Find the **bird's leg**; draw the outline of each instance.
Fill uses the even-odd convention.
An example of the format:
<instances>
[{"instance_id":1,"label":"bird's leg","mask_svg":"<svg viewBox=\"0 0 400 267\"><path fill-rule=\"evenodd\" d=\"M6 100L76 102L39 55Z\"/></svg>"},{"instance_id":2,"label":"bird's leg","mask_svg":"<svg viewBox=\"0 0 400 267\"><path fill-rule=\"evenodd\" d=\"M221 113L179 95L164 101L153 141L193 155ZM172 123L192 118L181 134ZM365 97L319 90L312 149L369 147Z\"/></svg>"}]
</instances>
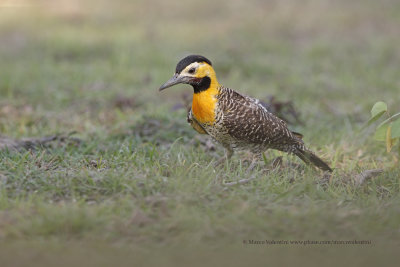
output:
<instances>
[{"instance_id":1,"label":"bird's leg","mask_svg":"<svg viewBox=\"0 0 400 267\"><path fill-rule=\"evenodd\" d=\"M253 154L252 159L252 160L249 166L246 170L246 173L248 173L254 169L257 163L261 157L261 154Z\"/></svg>"},{"instance_id":2,"label":"bird's leg","mask_svg":"<svg viewBox=\"0 0 400 267\"><path fill-rule=\"evenodd\" d=\"M225 146L226 154L226 155L222 157L218 160L217 161L214 165L214 167L216 167L223 163L231 158L234 152L233 151L231 147L229 146Z\"/></svg>"}]
</instances>

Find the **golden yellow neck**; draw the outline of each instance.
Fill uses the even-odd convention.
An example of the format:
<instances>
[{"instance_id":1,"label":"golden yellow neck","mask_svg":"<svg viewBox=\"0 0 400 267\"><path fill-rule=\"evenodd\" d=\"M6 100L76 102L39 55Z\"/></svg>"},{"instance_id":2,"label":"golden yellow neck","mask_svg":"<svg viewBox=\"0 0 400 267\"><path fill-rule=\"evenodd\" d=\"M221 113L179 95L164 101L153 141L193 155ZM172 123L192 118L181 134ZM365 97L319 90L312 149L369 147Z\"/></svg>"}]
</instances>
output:
<instances>
[{"instance_id":1,"label":"golden yellow neck","mask_svg":"<svg viewBox=\"0 0 400 267\"><path fill-rule=\"evenodd\" d=\"M192 110L193 114L197 121L201 123L213 123L215 120L215 109L217 102L216 98L219 92L218 88L219 86L214 70L210 66L211 70L209 73L207 73L211 80L210 87L202 92L194 93L193 97L192 106Z\"/></svg>"}]
</instances>

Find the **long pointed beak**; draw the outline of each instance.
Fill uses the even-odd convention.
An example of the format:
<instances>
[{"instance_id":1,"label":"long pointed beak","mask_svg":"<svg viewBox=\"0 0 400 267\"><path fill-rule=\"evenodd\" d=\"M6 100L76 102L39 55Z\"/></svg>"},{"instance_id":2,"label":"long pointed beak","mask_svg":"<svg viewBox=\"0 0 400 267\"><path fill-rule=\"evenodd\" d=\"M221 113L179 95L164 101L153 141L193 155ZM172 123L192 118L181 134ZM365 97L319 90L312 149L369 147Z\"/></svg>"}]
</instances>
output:
<instances>
[{"instance_id":1,"label":"long pointed beak","mask_svg":"<svg viewBox=\"0 0 400 267\"><path fill-rule=\"evenodd\" d=\"M175 74L174 76L165 83L159 88L159 91L161 91L172 86L180 83L184 83L185 81L185 77L178 75L180 74Z\"/></svg>"}]
</instances>

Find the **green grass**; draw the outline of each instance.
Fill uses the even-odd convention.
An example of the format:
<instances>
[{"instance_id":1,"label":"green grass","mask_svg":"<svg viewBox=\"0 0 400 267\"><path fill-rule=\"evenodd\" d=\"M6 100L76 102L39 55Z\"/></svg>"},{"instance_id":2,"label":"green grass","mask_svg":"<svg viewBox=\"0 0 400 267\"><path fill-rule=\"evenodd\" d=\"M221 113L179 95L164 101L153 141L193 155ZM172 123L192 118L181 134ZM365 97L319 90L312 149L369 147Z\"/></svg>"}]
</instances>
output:
<instances>
[{"instance_id":1,"label":"green grass","mask_svg":"<svg viewBox=\"0 0 400 267\"><path fill-rule=\"evenodd\" d=\"M350 257L352 252L371 263L374 255L385 260L400 238L400 170L393 154L386 153L383 145L372 140L372 129L360 130L368 119L370 107L378 100L385 100L392 110L398 110L400 99L399 5L396 0L374 1L287 1L281 2L235 1L228 5L222 1L206 1L189 3L178 1L119 1L114 4L103 1L60 1L58 7L45 1L25 2L26 6L12 7L0 4L0 133L13 139L73 133L81 142L67 141L30 151L0 151L0 229L1 257L9 261L34 262L36 253L65 251L80 260L99 251L100 258L114 259L112 251L132 261L131 250L138 252L137 261L148 259L151 251L160 251L159 257L170 263L186 252L183 261L203 261L189 251L196 248L207 257L234 253L256 263L268 255L271 261L284 262L285 255L274 246L254 247L243 245L242 240L372 240L371 246L313 246L317 252L328 256L338 250L348 262L362 263ZM223 166L214 168L212 163L224 153L221 147L211 148L204 145L205 140L186 124L186 112L181 95L192 91L186 86L178 86L159 93L156 89L171 76L178 60L190 53L199 53L211 59L222 84L263 100L273 94L281 101L292 100L305 125L291 125L293 130L303 133L307 144L335 168L332 178L326 182L319 171L306 167L299 171L288 167L288 162L301 163L291 157L284 157L285 168L266 173L267 163L281 153L268 151L266 164L262 162L252 173L258 178L248 184L226 188L222 183L246 178L246 153L239 153ZM354 177L363 170L383 168L384 172L361 186L354 185ZM289 252L288 261L307 260L308 248L293 245L278 247ZM18 255L20 249L32 251L24 257ZM45 260L50 265L53 260L49 255Z\"/></svg>"}]
</instances>

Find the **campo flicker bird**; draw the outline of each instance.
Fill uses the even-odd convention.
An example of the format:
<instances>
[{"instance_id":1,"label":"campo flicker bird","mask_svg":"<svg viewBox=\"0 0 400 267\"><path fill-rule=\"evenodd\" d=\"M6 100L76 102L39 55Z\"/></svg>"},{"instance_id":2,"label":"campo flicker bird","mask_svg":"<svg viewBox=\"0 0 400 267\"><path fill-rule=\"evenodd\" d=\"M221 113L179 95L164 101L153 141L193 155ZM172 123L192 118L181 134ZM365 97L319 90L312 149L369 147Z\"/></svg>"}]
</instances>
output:
<instances>
[{"instance_id":1,"label":"campo flicker bird","mask_svg":"<svg viewBox=\"0 0 400 267\"><path fill-rule=\"evenodd\" d=\"M230 158L235 150L249 150L255 154L260 154L269 149L274 149L285 152L294 154L308 164L312 164L325 171L333 171L330 167L310 150L306 148L301 138L301 134L296 133L289 130L285 122L271 113L261 104L259 100L242 94L223 86L218 83L211 61L204 57L199 55L191 55L184 58L177 64L174 76L159 88L160 91L179 83L190 84L194 90L192 106L188 113L187 117L188 121L196 131L202 134L207 134L224 146L227 151L227 158Z\"/></svg>"}]
</instances>

